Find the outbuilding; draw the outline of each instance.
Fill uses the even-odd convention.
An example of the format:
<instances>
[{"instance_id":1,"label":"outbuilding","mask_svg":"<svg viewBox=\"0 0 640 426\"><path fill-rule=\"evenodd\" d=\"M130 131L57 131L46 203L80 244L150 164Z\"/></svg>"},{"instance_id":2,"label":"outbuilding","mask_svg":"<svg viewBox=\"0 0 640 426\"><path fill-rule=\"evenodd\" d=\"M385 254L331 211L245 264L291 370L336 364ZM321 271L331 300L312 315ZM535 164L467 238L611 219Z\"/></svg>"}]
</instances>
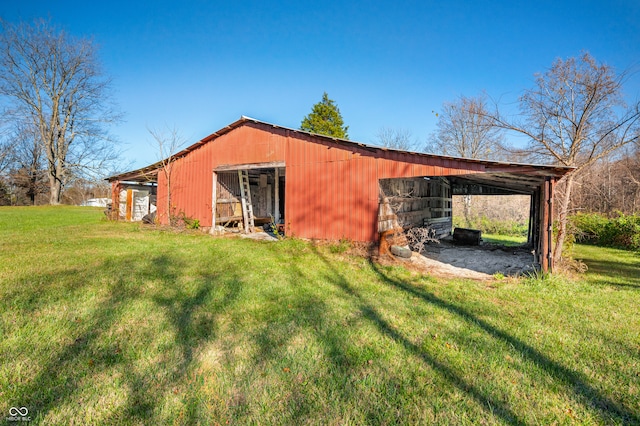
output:
<instances>
[{"instance_id":1,"label":"outbuilding","mask_svg":"<svg viewBox=\"0 0 640 426\"><path fill-rule=\"evenodd\" d=\"M451 233L451 195L501 194L524 194L530 196L529 242L535 251L536 260L545 271L552 267L551 242L554 183L573 169L564 167L475 160L388 149L282 127L243 116L237 121L221 129L171 157L171 162L165 161L111 177L113 212L125 212L123 218L134 218L120 206L123 191L128 186L153 188L159 221L167 224L171 215L197 219L203 228L237 224L246 232L251 232L254 225L269 222L280 224L286 234L305 238L331 240L345 239L364 242L377 242L381 232L397 225L407 228L414 226L431 226L442 235Z\"/></svg>"}]
</instances>

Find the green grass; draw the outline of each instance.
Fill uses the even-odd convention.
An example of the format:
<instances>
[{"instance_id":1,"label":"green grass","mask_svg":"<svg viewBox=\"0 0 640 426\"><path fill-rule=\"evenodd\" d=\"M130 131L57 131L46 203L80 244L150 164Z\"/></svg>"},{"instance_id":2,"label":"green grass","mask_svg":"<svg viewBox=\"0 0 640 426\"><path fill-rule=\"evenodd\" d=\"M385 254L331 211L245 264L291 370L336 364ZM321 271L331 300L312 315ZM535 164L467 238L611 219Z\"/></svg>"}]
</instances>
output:
<instances>
[{"instance_id":1,"label":"green grass","mask_svg":"<svg viewBox=\"0 0 640 426\"><path fill-rule=\"evenodd\" d=\"M499 235L506 235L518 237L526 237L527 233L527 224L514 220L490 218L484 214L476 213L467 218L464 215L454 214L452 218L452 223L454 228L458 227L476 229L481 230L483 233Z\"/></svg>"},{"instance_id":2,"label":"green grass","mask_svg":"<svg viewBox=\"0 0 640 426\"><path fill-rule=\"evenodd\" d=\"M579 246L575 250L591 267L587 275L573 282L557 278L535 281L500 280L493 283L434 279L399 267L377 265L331 245L320 246L294 239L273 243L211 237L194 232L178 233L101 220L101 212L88 208L41 207L35 208L0 208L0 417L7 417L10 407L27 406L34 424L458 424L640 424L640 274L637 257L626 252Z\"/></svg>"},{"instance_id":3,"label":"green grass","mask_svg":"<svg viewBox=\"0 0 640 426\"><path fill-rule=\"evenodd\" d=\"M506 235L494 234L482 233L482 240L485 242L495 244L499 244L507 246L516 246L520 245L525 244L527 240L527 236L520 236Z\"/></svg>"},{"instance_id":4,"label":"green grass","mask_svg":"<svg viewBox=\"0 0 640 426\"><path fill-rule=\"evenodd\" d=\"M640 252L634 251L611 248L606 248L590 245L577 245L574 251L573 256L588 265L589 271L588 275L590 284L614 289L619 288L640 290Z\"/></svg>"}]
</instances>

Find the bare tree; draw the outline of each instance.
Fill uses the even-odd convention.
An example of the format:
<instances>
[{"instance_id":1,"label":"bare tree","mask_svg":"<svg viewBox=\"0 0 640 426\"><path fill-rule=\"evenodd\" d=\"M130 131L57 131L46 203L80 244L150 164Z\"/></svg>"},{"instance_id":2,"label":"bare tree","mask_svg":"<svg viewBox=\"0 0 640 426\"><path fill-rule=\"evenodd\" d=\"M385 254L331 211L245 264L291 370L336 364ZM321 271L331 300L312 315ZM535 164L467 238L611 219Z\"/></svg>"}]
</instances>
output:
<instances>
[{"instance_id":1,"label":"bare tree","mask_svg":"<svg viewBox=\"0 0 640 426\"><path fill-rule=\"evenodd\" d=\"M425 150L431 153L477 159L490 159L497 160L501 150L502 139L502 130L494 126L492 120L487 117L488 110L485 94L475 97L461 97L454 102L444 102L442 112L438 115L437 130L430 135Z\"/></svg>"},{"instance_id":2,"label":"bare tree","mask_svg":"<svg viewBox=\"0 0 640 426\"><path fill-rule=\"evenodd\" d=\"M12 146L6 141L0 140L0 205L8 205L12 202L11 198L11 194L9 178L8 173L9 167L11 163L11 152Z\"/></svg>"},{"instance_id":3,"label":"bare tree","mask_svg":"<svg viewBox=\"0 0 640 426\"><path fill-rule=\"evenodd\" d=\"M621 172L623 176L622 182L622 187L628 191L632 190L633 203L630 208L624 209L624 202L622 208L632 214L636 212L638 207L638 197L640 194L640 146L636 146L634 154L628 154L620 160L618 164L621 166Z\"/></svg>"},{"instance_id":4,"label":"bare tree","mask_svg":"<svg viewBox=\"0 0 640 426\"><path fill-rule=\"evenodd\" d=\"M640 135L640 102L627 106L623 98L623 87L627 73L616 74L610 66L598 62L587 52L578 58L557 59L550 69L536 77L536 87L526 91L520 99L521 117L513 119L504 118L498 111L487 116L496 126L528 136L530 140L529 151L537 158L546 159L546 163L576 167L576 171L565 176L558 186L558 231L554 247L554 261L560 260L567 227L567 218L574 184L582 172L597 161L604 158L625 145L638 142Z\"/></svg>"},{"instance_id":5,"label":"bare tree","mask_svg":"<svg viewBox=\"0 0 640 426\"><path fill-rule=\"evenodd\" d=\"M431 134L425 147L425 151L430 153L476 159L488 159L497 160L501 159L502 130L494 126L492 122L487 116L488 109L485 94L474 97L460 97L454 102L444 102L442 112L438 115L437 130ZM471 221L470 214L473 195L464 195L463 212L467 225L470 226Z\"/></svg>"},{"instance_id":6,"label":"bare tree","mask_svg":"<svg viewBox=\"0 0 640 426\"><path fill-rule=\"evenodd\" d=\"M412 136L411 131L404 129L396 129L384 127L381 127L378 131L375 138L374 144L378 146L406 151L410 151L416 148L416 142L412 140Z\"/></svg>"},{"instance_id":7,"label":"bare tree","mask_svg":"<svg viewBox=\"0 0 640 426\"><path fill-rule=\"evenodd\" d=\"M69 183L63 197L64 201L75 205L80 205L93 198L109 198L111 189L110 184L109 184L103 180L95 181L88 180L81 178L77 178Z\"/></svg>"},{"instance_id":8,"label":"bare tree","mask_svg":"<svg viewBox=\"0 0 640 426\"><path fill-rule=\"evenodd\" d=\"M11 161L14 168L11 174L12 180L16 186L23 189L31 205L36 205L36 196L46 192L46 171L44 167L44 150L37 136L37 132L32 128L20 125L22 123L16 123L16 127L11 137L12 143Z\"/></svg>"},{"instance_id":9,"label":"bare tree","mask_svg":"<svg viewBox=\"0 0 640 426\"><path fill-rule=\"evenodd\" d=\"M113 160L117 155L107 132L107 126L119 118L112 105L110 94L110 80L102 75L98 62L95 45L89 39L75 38L56 28L46 21L39 20L31 24L11 24L0 20L0 93L8 101L4 113L8 121L21 123L25 126L34 128L39 142L42 146L46 160L51 204L59 204L62 190L72 174L78 175L90 171L97 172L103 167L105 160Z\"/></svg>"},{"instance_id":10,"label":"bare tree","mask_svg":"<svg viewBox=\"0 0 640 426\"><path fill-rule=\"evenodd\" d=\"M172 189L172 178L174 167L175 155L178 151L187 141L175 127L166 126L162 129L155 129L149 128L147 129L153 139L159 159L159 171L164 177L166 188L166 219L168 224L173 225L175 215L172 209L171 199Z\"/></svg>"},{"instance_id":11,"label":"bare tree","mask_svg":"<svg viewBox=\"0 0 640 426\"><path fill-rule=\"evenodd\" d=\"M633 214L637 212L640 206L640 151L623 149L610 158L604 158L583 169L581 173L576 177L572 191L571 210L576 211L596 212L607 215L613 215L617 212L628 214Z\"/></svg>"},{"instance_id":12,"label":"bare tree","mask_svg":"<svg viewBox=\"0 0 640 426\"><path fill-rule=\"evenodd\" d=\"M0 141L0 176L6 171L7 171L11 162L11 157L12 145L7 141Z\"/></svg>"}]
</instances>

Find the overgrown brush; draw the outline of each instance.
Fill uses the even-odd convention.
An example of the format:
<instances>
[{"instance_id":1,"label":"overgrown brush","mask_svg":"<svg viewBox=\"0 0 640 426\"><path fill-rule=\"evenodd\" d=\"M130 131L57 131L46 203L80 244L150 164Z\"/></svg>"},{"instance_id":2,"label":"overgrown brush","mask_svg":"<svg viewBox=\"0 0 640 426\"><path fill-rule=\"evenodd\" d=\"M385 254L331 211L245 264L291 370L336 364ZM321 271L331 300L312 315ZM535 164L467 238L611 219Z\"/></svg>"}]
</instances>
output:
<instances>
[{"instance_id":1,"label":"overgrown brush","mask_svg":"<svg viewBox=\"0 0 640 426\"><path fill-rule=\"evenodd\" d=\"M608 218L598 213L580 213L571 217L571 223L575 229L575 235L576 241L605 246L617 247L634 250L640 250L640 215L636 214L628 215L618 212L616 217Z\"/></svg>"},{"instance_id":2,"label":"overgrown brush","mask_svg":"<svg viewBox=\"0 0 640 426\"><path fill-rule=\"evenodd\" d=\"M459 227L477 229L481 230L483 233L513 236L527 236L528 225L514 220L500 220L490 218L485 215L481 215L479 216L472 216L466 219L462 216L453 216L453 227Z\"/></svg>"},{"instance_id":3,"label":"overgrown brush","mask_svg":"<svg viewBox=\"0 0 640 426\"><path fill-rule=\"evenodd\" d=\"M406 234L409 245L412 250L420 254L428 243L440 243L439 239L436 236L435 230L429 227L415 227L408 230Z\"/></svg>"}]
</instances>

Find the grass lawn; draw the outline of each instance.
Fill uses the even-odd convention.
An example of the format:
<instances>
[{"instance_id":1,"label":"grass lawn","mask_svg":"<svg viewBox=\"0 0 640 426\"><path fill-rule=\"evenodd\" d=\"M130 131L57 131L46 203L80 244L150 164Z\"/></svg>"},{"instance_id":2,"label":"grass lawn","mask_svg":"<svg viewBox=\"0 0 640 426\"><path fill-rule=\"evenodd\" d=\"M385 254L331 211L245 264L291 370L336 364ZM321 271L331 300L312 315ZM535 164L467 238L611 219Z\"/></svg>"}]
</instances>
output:
<instances>
[{"instance_id":1,"label":"grass lawn","mask_svg":"<svg viewBox=\"0 0 640 426\"><path fill-rule=\"evenodd\" d=\"M590 266L589 272L574 282L563 280L477 282L434 279L398 267L382 266L342 252L341 246L317 245L293 239L275 243L220 238L194 233L173 233L132 224L105 222L99 209L70 207L0 208L0 418L8 416L10 407L27 407L34 424L514 424L640 424L640 258L638 254L578 245L576 254Z\"/></svg>"},{"instance_id":2,"label":"grass lawn","mask_svg":"<svg viewBox=\"0 0 640 426\"><path fill-rule=\"evenodd\" d=\"M527 236L513 236L493 234L488 234L482 233L482 240L485 242L495 244L500 244L506 246L518 246L527 243Z\"/></svg>"}]
</instances>

